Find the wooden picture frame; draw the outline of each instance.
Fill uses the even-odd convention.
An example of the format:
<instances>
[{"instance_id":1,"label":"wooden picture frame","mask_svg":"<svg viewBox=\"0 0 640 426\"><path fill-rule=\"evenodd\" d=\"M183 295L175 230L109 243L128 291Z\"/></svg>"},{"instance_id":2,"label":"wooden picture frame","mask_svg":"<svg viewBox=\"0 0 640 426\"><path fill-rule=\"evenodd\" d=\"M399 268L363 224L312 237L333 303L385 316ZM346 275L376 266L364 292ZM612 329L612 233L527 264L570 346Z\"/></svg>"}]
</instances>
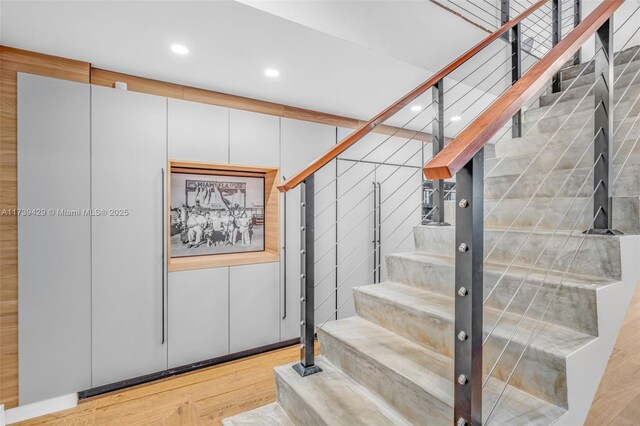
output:
<instances>
[{"instance_id":1,"label":"wooden picture frame","mask_svg":"<svg viewBox=\"0 0 640 426\"><path fill-rule=\"evenodd\" d=\"M280 261L280 196L277 187L279 180L279 169L259 166L246 166L214 163L194 162L170 160L167 167L166 181L167 195L166 215L167 221L167 231L166 257L168 265L168 271L178 271L273 262ZM174 173L207 175L205 174L241 177L259 177L264 179L264 250L217 254L212 254L178 257L172 257L171 250L171 197L171 178Z\"/></svg>"}]
</instances>

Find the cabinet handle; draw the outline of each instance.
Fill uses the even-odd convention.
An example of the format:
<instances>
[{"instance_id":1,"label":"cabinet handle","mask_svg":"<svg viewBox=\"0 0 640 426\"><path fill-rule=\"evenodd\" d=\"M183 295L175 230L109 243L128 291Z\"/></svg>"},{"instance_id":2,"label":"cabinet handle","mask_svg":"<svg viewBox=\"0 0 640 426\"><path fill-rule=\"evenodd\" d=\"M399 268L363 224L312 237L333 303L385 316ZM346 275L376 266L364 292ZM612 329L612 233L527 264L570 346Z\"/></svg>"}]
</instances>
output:
<instances>
[{"instance_id":1,"label":"cabinet handle","mask_svg":"<svg viewBox=\"0 0 640 426\"><path fill-rule=\"evenodd\" d=\"M162 182L161 187L161 196L162 210L161 219L162 237L161 241L162 245L161 249L162 257L161 255L162 262L161 269L162 273L161 288L161 328L161 343L165 345L165 277L166 273L165 268L165 247L166 243L165 212L166 207L165 204L165 169L161 168L161 178Z\"/></svg>"},{"instance_id":2,"label":"cabinet handle","mask_svg":"<svg viewBox=\"0 0 640 426\"><path fill-rule=\"evenodd\" d=\"M282 249L283 253L282 260L283 265L282 265L284 273L283 274L283 313L282 320L285 320L287 316L287 254L286 250L287 226L287 195L285 192L283 195L283 221L284 225L283 230L283 242ZM285 176L282 176L283 181L287 181L286 180Z\"/></svg>"},{"instance_id":3,"label":"cabinet handle","mask_svg":"<svg viewBox=\"0 0 640 426\"><path fill-rule=\"evenodd\" d=\"M377 242L378 238L377 236L378 228L377 230L378 222L377 216L378 214L377 187L377 184L374 180L373 185L373 203L374 207L373 212L373 220L374 224L373 233L373 244L374 248L373 253L373 258L374 262L373 267L373 283L377 283L377 259L378 261L377 252Z\"/></svg>"}]
</instances>

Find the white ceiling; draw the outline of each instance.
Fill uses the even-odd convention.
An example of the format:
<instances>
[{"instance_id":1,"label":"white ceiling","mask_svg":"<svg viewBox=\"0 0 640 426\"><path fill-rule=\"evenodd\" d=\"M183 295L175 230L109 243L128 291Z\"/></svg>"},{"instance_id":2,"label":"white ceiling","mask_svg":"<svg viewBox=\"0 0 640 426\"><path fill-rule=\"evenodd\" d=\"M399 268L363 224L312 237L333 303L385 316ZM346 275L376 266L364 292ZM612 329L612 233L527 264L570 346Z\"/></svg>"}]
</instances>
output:
<instances>
[{"instance_id":1,"label":"white ceiling","mask_svg":"<svg viewBox=\"0 0 640 426\"><path fill-rule=\"evenodd\" d=\"M427 1L248 1L244 4L233 1L48 1L44 2L0 0L0 42L5 45L87 61L98 67L131 74L364 119L371 117L423 81L480 40L487 34ZM173 42L189 46L190 52L187 56L177 56L168 49ZM264 77L263 70L269 67L280 69L281 75L275 79ZM446 113L455 116L466 108L463 102ZM395 124L408 121L409 111L396 118ZM471 87L462 85L457 88L460 93L471 91ZM426 105L430 100L430 95L420 102ZM476 90L478 98L486 93ZM452 130L463 125L455 123Z\"/></svg>"}]
</instances>

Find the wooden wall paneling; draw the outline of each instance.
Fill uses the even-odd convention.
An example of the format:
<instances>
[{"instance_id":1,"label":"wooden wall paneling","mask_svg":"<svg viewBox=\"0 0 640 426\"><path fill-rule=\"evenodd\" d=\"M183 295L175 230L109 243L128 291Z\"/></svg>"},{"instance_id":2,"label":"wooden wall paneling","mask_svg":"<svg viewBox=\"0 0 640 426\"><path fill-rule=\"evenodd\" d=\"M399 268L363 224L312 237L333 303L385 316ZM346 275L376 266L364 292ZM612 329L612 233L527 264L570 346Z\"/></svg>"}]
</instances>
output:
<instances>
[{"instance_id":1,"label":"wooden wall paneling","mask_svg":"<svg viewBox=\"0 0 640 426\"><path fill-rule=\"evenodd\" d=\"M0 45L0 212L17 208L17 72L24 72L67 80L88 83L90 79L90 63L78 61L16 49ZM17 270L18 261L17 254L17 216L10 214L0 214L0 402L7 408L18 406L18 293Z\"/></svg>"}]
</instances>

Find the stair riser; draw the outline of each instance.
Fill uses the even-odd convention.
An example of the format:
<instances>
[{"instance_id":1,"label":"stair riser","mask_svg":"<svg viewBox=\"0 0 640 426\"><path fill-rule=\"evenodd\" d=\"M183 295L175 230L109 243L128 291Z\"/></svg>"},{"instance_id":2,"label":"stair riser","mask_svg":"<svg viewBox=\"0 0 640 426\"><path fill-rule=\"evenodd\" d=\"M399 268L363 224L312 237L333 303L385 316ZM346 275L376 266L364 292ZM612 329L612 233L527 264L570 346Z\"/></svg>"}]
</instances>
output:
<instances>
[{"instance_id":1,"label":"stair riser","mask_svg":"<svg viewBox=\"0 0 640 426\"><path fill-rule=\"evenodd\" d=\"M562 78L567 80L575 77L580 74L581 70L586 67L588 69L583 73L585 74L589 73L594 74L595 65L593 61L589 62L591 58L584 58L586 62L580 65L566 68L561 71L562 75ZM637 51L640 48L635 46L615 53L614 65L617 66L626 64L631 61L638 59L640 55Z\"/></svg>"},{"instance_id":2,"label":"stair riser","mask_svg":"<svg viewBox=\"0 0 640 426\"><path fill-rule=\"evenodd\" d=\"M527 175L519 176L515 175L492 177L485 179L485 199L515 198L520 199L565 197L569 198L578 197L590 197L594 190L592 169L578 169L576 170L562 170L536 175ZM618 177L620 166L614 165L611 179L617 179L612 194L619 197L640 196L640 176L636 174L638 165L626 165Z\"/></svg>"},{"instance_id":3,"label":"stair riser","mask_svg":"<svg viewBox=\"0 0 640 426\"><path fill-rule=\"evenodd\" d=\"M522 131L524 135L530 136L544 134L550 134L546 137L552 136L559 128L566 130L575 129L574 133L581 129L594 129L593 111L588 110L574 113L570 118L568 114L543 119L538 122L524 122L522 126ZM626 111L615 116L614 129L617 128L621 121L626 115Z\"/></svg>"},{"instance_id":4,"label":"stair riser","mask_svg":"<svg viewBox=\"0 0 640 426\"><path fill-rule=\"evenodd\" d=\"M314 425L326 425L321 416L317 413L312 404L309 403L296 392L276 370L274 370L276 386L276 396L277 400L289 417L295 424Z\"/></svg>"},{"instance_id":5,"label":"stair riser","mask_svg":"<svg viewBox=\"0 0 640 426\"><path fill-rule=\"evenodd\" d=\"M532 274L525 280L524 276L503 275L501 271L489 270L485 269L483 277L484 297L488 298L486 306L504 310L509 304L509 312L520 314L528 310L527 316L538 319L549 305L548 310L544 317L545 321L570 328L591 335L597 335L596 290L591 287L578 287L565 285L557 287L558 279L540 277L536 280ZM416 261L403 257L387 256L387 270L391 281L427 290L438 294L454 297L455 272L453 265L431 264ZM550 299L555 301L549 306ZM582 309L575 308L580 305ZM535 295L539 289L539 295Z\"/></svg>"},{"instance_id":6,"label":"stair riser","mask_svg":"<svg viewBox=\"0 0 640 426\"><path fill-rule=\"evenodd\" d=\"M556 170L591 167L593 163L593 146L581 145L562 150L546 149L537 155L517 155L506 157L485 159L485 177L492 177L505 175L534 174L544 174L552 170ZM615 144L614 149L614 164L640 164L640 142L629 140ZM576 141L575 145L579 145Z\"/></svg>"},{"instance_id":7,"label":"stair riser","mask_svg":"<svg viewBox=\"0 0 640 426\"><path fill-rule=\"evenodd\" d=\"M493 208L492 214L485 220L485 226L491 228L534 229L555 231L556 229L561 230L582 229L586 229L590 226L593 219L593 201L586 199L578 199L572 203L570 199L562 198L556 199L550 207L551 199L539 199L535 198L527 205L528 199L506 199L497 204L497 200L485 199L485 210L486 214ZM614 228L626 234L640 234L640 197L613 197L613 208ZM445 217L448 222L454 224L456 206L455 202L445 202ZM588 208L583 208L588 202Z\"/></svg>"},{"instance_id":8,"label":"stair riser","mask_svg":"<svg viewBox=\"0 0 640 426\"><path fill-rule=\"evenodd\" d=\"M527 153L535 155L541 150L549 150L564 151L569 145L572 148L585 147L591 144L594 138L594 132L593 125L587 125L582 128L582 124L579 128L564 128L560 130L554 130L550 132L540 133L534 130L529 134L524 133L522 138L503 140L497 143L495 147L497 157L502 157L512 155L521 155ZM640 135L640 119L632 118L628 118L620 122L616 121L614 124L614 146L624 145L622 144L632 145ZM625 142L631 140L631 143Z\"/></svg>"},{"instance_id":9,"label":"stair riser","mask_svg":"<svg viewBox=\"0 0 640 426\"><path fill-rule=\"evenodd\" d=\"M635 55L634 62L617 65L614 70L614 74L615 78L619 78L619 82L625 79L630 80L640 68L640 53ZM595 77L593 72L589 73L585 72L578 77L579 73L577 73L571 78L562 79L562 89L565 90L570 87L573 88L593 84Z\"/></svg>"},{"instance_id":10,"label":"stair riser","mask_svg":"<svg viewBox=\"0 0 640 426\"><path fill-rule=\"evenodd\" d=\"M569 101L562 100L556 104L538 108L535 108L525 112L522 122L529 123L533 123L541 119L544 120L548 118L572 114L577 115L579 112L592 111L594 107L594 96L591 94L583 99L582 97ZM636 116L640 110L638 106L639 102L638 97L640 94L640 74L634 81L635 86L629 89L621 83L621 87L614 97L614 105L618 105L614 108L614 117L623 118L628 112L629 116ZM619 104L618 99L622 99Z\"/></svg>"},{"instance_id":11,"label":"stair riser","mask_svg":"<svg viewBox=\"0 0 640 426\"><path fill-rule=\"evenodd\" d=\"M557 103L584 98L583 97L587 94L593 93L593 88L589 85L574 87L565 91L543 95L539 99L540 106L542 107L554 104L559 99L561 100ZM629 81L633 80L633 75L630 77L623 76L616 85L614 91L614 96L624 91L629 84L629 82L625 83L621 82L624 77L629 78ZM635 90L633 88L628 91ZM617 101L617 97L614 99ZM635 88L636 92L637 88Z\"/></svg>"},{"instance_id":12,"label":"stair riser","mask_svg":"<svg viewBox=\"0 0 640 426\"><path fill-rule=\"evenodd\" d=\"M405 418L415 424L421 424L425 422L424 414L429 412L429 422L433 424L448 424L453 414L452 408L433 395L417 386L403 375L398 374L375 360L365 355L320 329L318 335L323 354L334 364L356 381L377 395L398 411Z\"/></svg>"},{"instance_id":13,"label":"stair riser","mask_svg":"<svg viewBox=\"0 0 640 426\"><path fill-rule=\"evenodd\" d=\"M355 304L358 315L374 323L446 356L453 357L455 329L452 312L450 317L446 318L396 304L392 301L375 297L363 292L355 292ZM523 357L511 380L510 384L546 401L562 406L566 406L566 384L565 361L531 345ZM492 376L505 381L508 377L523 349L522 345L512 340ZM483 362L485 373L492 367L500 353L507 343L506 339L500 336L492 336L484 346L484 358ZM485 324L485 335L489 333L491 324ZM528 333L523 335L525 341Z\"/></svg>"},{"instance_id":14,"label":"stair riser","mask_svg":"<svg viewBox=\"0 0 640 426\"><path fill-rule=\"evenodd\" d=\"M553 236L549 233L537 233L509 231L505 236L502 230L484 229L484 257L489 256L488 262L511 264L528 268L535 264L536 269L545 270L550 269L562 273L573 273L606 277L617 280L620 278L620 247L618 238L602 236L583 236L579 231L570 236L561 234ZM414 229L414 235L416 251L439 256L453 256L455 252L455 229L451 227L439 227L419 226Z\"/></svg>"}]
</instances>

